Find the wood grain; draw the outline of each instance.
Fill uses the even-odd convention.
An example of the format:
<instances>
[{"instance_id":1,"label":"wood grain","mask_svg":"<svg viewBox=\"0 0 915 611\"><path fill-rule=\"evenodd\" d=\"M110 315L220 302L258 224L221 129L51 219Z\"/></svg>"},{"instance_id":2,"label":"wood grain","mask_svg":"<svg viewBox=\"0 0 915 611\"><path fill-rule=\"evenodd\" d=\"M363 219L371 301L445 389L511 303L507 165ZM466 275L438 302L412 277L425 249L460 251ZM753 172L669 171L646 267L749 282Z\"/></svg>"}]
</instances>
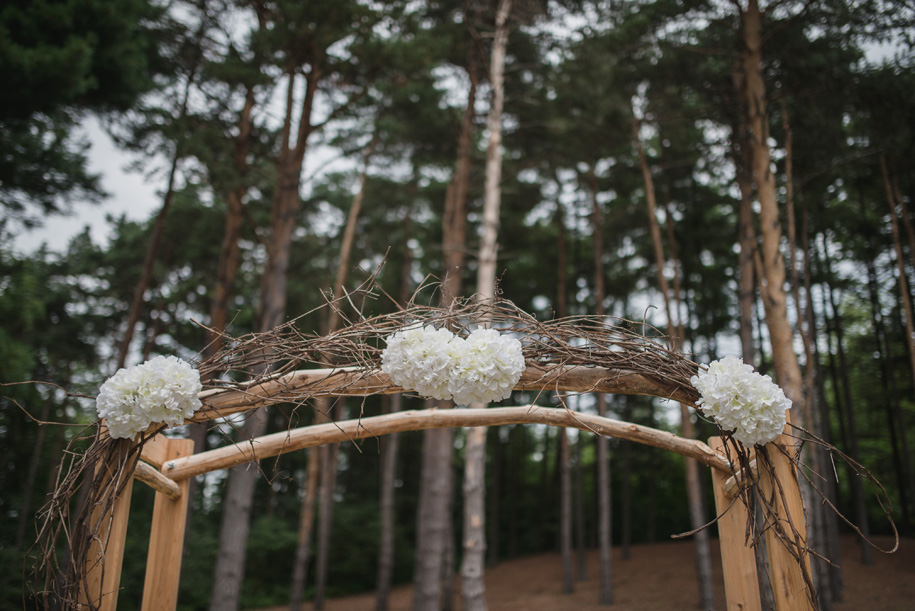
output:
<instances>
[{"instance_id":1,"label":"wood grain","mask_svg":"<svg viewBox=\"0 0 915 611\"><path fill-rule=\"evenodd\" d=\"M757 565L754 550L746 541L746 530L748 515L747 507L732 495L728 495L725 487L734 477L728 479L726 473L711 468L711 477L714 490L715 506L718 517L718 525L727 611L761 611L762 607L757 574ZM708 440L710 448L724 457L724 441L719 437L713 437Z\"/></svg>"},{"instance_id":2,"label":"wood grain","mask_svg":"<svg viewBox=\"0 0 915 611\"><path fill-rule=\"evenodd\" d=\"M189 479L185 479L178 484L181 494L176 498L172 498L161 492L156 494L154 504L141 611L174 611L177 605L178 591L187 514ZM167 439L164 444L166 462L193 454L194 442L189 439Z\"/></svg>"}]
</instances>

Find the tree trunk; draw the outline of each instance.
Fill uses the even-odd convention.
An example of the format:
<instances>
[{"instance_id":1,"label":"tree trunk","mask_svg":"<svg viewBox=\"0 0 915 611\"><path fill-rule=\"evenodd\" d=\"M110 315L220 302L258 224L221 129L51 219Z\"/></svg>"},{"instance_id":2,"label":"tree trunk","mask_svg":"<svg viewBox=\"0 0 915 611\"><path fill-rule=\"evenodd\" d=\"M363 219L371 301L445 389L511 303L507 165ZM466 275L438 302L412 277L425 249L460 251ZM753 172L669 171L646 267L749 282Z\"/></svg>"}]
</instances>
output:
<instances>
[{"instance_id":1,"label":"tree trunk","mask_svg":"<svg viewBox=\"0 0 915 611\"><path fill-rule=\"evenodd\" d=\"M769 136L765 86L762 75L761 15L757 0L749 0L747 8L741 15L744 48L743 67L745 86L742 91L745 95L744 108L748 115L747 123L753 154L753 174L760 206L760 233L762 241L762 261L765 277L761 279L763 299L778 382L794 405L802 410L804 406L802 380L798 360L793 348L793 332L788 320L785 289L785 264L780 251L782 233L776 191L775 177L770 168L771 159L768 141Z\"/></svg>"},{"instance_id":2,"label":"tree trunk","mask_svg":"<svg viewBox=\"0 0 915 611\"><path fill-rule=\"evenodd\" d=\"M395 433L384 438L381 448L379 516L380 522L378 564L376 592L376 611L387 611L394 572L396 523L395 518L395 480L400 441L400 435ZM412 284L410 273L413 260L412 251L406 242L411 234L412 220L409 211L404 220L404 259L400 277L400 293L398 299L399 304L406 304L409 300ZM391 395L387 408L387 413L396 413L402 410L402 394Z\"/></svg>"},{"instance_id":3,"label":"tree trunk","mask_svg":"<svg viewBox=\"0 0 915 611\"><path fill-rule=\"evenodd\" d=\"M318 542L316 557L316 583L314 609L318 611L324 608L330 539L332 528L333 509L340 444L333 444L319 451L321 462L321 480L319 500L320 504ZM344 230L337 270L333 287L333 304L329 311L326 333L332 333L338 329L342 320L339 309L343 297L358 220L364 200L370 161L378 142L377 131L364 152L363 168L358 190L352 201ZM338 420L345 419L345 402L343 398L337 398L333 417Z\"/></svg>"},{"instance_id":4,"label":"tree trunk","mask_svg":"<svg viewBox=\"0 0 915 611\"><path fill-rule=\"evenodd\" d=\"M731 155L735 166L737 183L740 194L740 200L738 206L738 237L740 249L738 260L738 273L739 277L738 294L740 333L743 361L748 364L757 365L755 358L756 353L753 330L755 294L754 261L757 248L753 224L752 159L752 152L747 135L747 118L744 112L739 112L736 124L732 131ZM745 78L742 71L743 64L735 60L732 71L732 79L737 96L742 98L742 91L745 85Z\"/></svg>"},{"instance_id":5,"label":"tree trunk","mask_svg":"<svg viewBox=\"0 0 915 611\"><path fill-rule=\"evenodd\" d=\"M632 138L637 150L646 194L650 231L652 238L659 285L663 297L667 321L667 329L673 349L678 350L682 349L683 339L683 330L675 316L675 306L679 304L679 295L674 295L673 301L670 296L670 287L664 271L666 263L660 229L657 219L656 201L653 181L645 152L639 134L639 122L633 111L632 128ZM685 459L686 479L691 525L696 532L694 536L697 575L699 582L700 606L704 609L714 608L714 594L711 578L711 556L708 529L701 528L706 522L704 512L699 466L696 460ZM681 403L681 435L690 439L696 438L688 407Z\"/></svg>"},{"instance_id":6,"label":"tree trunk","mask_svg":"<svg viewBox=\"0 0 915 611\"><path fill-rule=\"evenodd\" d=\"M135 288L128 316L127 324L119 350L117 365L118 369L125 367L130 346L132 342L135 329L141 315L145 298L145 294L151 283L155 261L158 256L159 248L165 225L174 194L175 178L180 157L180 143L176 145L169 171L167 186L162 205L157 215L145 256L140 278Z\"/></svg>"},{"instance_id":7,"label":"tree trunk","mask_svg":"<svg viewBox=\"0 0 915 611\"><path fill-rule=\"evenodd\" d=\"M599 595L599 603L604 606L613 604L612 564L611 543L612 539L611 520L611 493L609 443L606 437L598 436L597 441L598 533L598 542L600 562L599 571L600 578ZM587 178L591 208L591 222L594 244L593 254L595 270L594 284L595 304L595 313L599 318L605 315L605 294L603 254L603 229L602 212L597 199L597 185L593 165L588 168ZM605 394L596 394L598 414L602 416L606 414L607 408Z\"/></svg>"},{"instance_id":8,"label":"tree trunk","mask_svg":"<svg viewBox=\"0 0 915 611\"><path fill-rule=\"evenodd\" d=\"M831 434L824 388L820 354L818 344L817 324L811 289L811 280L812 274L810 262L811 248L809 241L809 228L807 205L804 209L801 237L803 257L807 327L810 334L810 341L813 348L814 368L814 383L816 419L819 424L819 433L824 440L829 442ZM838 520L836 512L823 510L824 519L821 525L826 558L840 558ZM837 563L828 565L829 579L828 577L829 596L833 602L841 602L843 583L841 567ZM838 497L835 478L826 476L824 481L823 490L826 497L834 506L838 506ZM826 464L825 455L820 464Z\"/></svg>"},{"instance_id":9,"label":"tree trunk","mask_svg":"<svg viewBox=\"0 0 915 611\"><path fill-rule=\"evenodd\" d=\"M227 196L227 209L213 298L210 305L210 323L205 335L203 353L205 357L213 356L220 348L219 334L227 329L229 322L229 305L234 289L235 280L240 260L240 239L245 216L243 200L248 190L247 184L238 184L231 188ZM233 141L233 164L236 175L240 180L248 173L248 156L253 125L251 117L255 101L254 88L248 88L238 123L239 132ZM207 450L207 424L202 422L189 424L188 436L194 443L195 452L199 453ZM186 493L189 499L193 499L196 493L196 478L191 478ZM194 509L194 502L187 502L186 524L190 524ZM184 544L186 549L191 528L186 528Z\"/></svg>"},{"instance_id":10,"label":"tree trunk","mask_svg":"<svg viewBox=\"0 0 915 611\"><path fill-rule=\"evenodd\" d=\"M453 449L453 430L449 429L426 430L423 434L423 456L417 517L417 532L414 574L414 610L419 611L436 611L442 607L441 579L443 556L447 548L445 539L449 534ZM462 275L466 238L466 204L472 156L472 138L477 79L475 67L471 58L469 73L471 85L458 139L458 155L454 172L447 191L443 219L443 243L445 276L443 280L442 307L449 307L461 293ZM442 401L437 403L440 410L453 407L451 401Z\"/></svg>"},{"instance_id":11,"label":"tree trunk","mask_svg":"<svg viewBox=\"0 0 915 611\"><path fill-rule=\"evenodd\" d=\"M561 474L560 495L561 514L560 519L560 548L562 560L562 594L569 594L573 593L573 565L572 542L572 497L569 440L565 429L558 430L560 446L560 470Z\"/></svg>"},{"instance_id":12,"label":"tree trunk","mask_svg":"<svg viewBox=\"0 0 915 611\"><path fill-rule=\"evenodd\" d=\"M318 490L319 470L319 454L320 448L310 448L306 470L306 488L301 508L291 584L290 601L290 611L300 611L306 587L311 541L316 508L316 499ZM326 398L317 398L315 406L315 414L319 413L323 407L325 414L329 407L329 403Z\"/></svg>"},{"instance_id":13,"label":"tree trunk","mask_svg":"<svg viewBox=\"0 0 915 611\"><path fill-rule=\"evenodd\" d=\"M631 484L632 472L632 444L623 442L620 447L622 468L621 480L621 543L623 560L630 560L631 552L632 526L632 488ZM632 414L631 397L627 395L623 399L625 407L622 416L623 421L632 422Z\"/></svg>"},{"instance_id":14,"label":"tree trunk","mask_svg":"<svg viewBox=\"0 0 915 611\"><path fill-rule=\"evenodd\" d=\"M784 131L787 240L789 257L788 264L792 294L795 310L797 330L802 340L805 358L805 365L803 383L805 401L801 425L821 437L821 428L814 409L815 393L815 366L809 328L805 329L804 324L806 320L800 294L800 280L797 262L797 236L794 194L793 167L793 134L784 97L780 101L782 125ZM815 498L813 488L805 481L800 481L800 488L805 506L808 510L809 538L812 548L826 550L824 525L826 506ZM819 597L820 611L832 611L832 600L831 573L827 561L814 557L811 564L813 584L817 591L826 594ZM815 473L823 474L826 460L825 452L820 446L812 444L802 449L802 460ZM805 206L805 228L806 232L806 210Z\"/></svg>"},{"instance_id":15,"label":"tree trunk","mask_svg":"<svg viewBox=\"0 0 915 611\"><path fill-rule=\"evenodd\" d=\"M752 152L753 177L760 205L761 267L760 286L772 351L772 358L777 381L797 411L803 411L805 403L800 367L793 346L793 331L788 319L785 288L786 270L780 249L782 237L775 178L771 170L771 157L768 142L769 135L765 85L762 72L762 41L761 37L762 17L757 0L748 0L746 9L741 12L742 64L743 87L739 88L742 110L746 117L747 134ZM807 537L806 524L797 524L803 539ZM780 438L785 444L794 444L790 439ZM815 600L816 592L809 592L810 599ZM789 412L786 428L790 426L791 416ZM805 556L798 559L804 567Z\"/></svg>"},{"instance_id":16,"label":"tree trunk","mask_svg":"<svg viewBox=\"0 0 915 611\"><path fill-rule=\"evenodd\" d=\"M444 258L443 303L450 305L460 294L461 278L465 256L467 215L466 206L472 157L472 138L474 125L476 92L479 79L475 62L470 58L468 72L470 83L467 104L463 115L458 139L457 158L453 175L447 187L443 223L443 254Z\"/></svg>"},{"instance_id":17,"label":"tree trunk","mask_svg":"<svg viewBox=\"0 0 915 611\"><path fill-rule=\"evenodd\" d=\"M441 576L451 513L452 483L453 479L452 466L454 448L453 429L430 429L423 434L422 466L419 502L417 512L417 538L414 574L414 611L435 611L441 608L443 598ZM451 402L430 402L429 406L436 405L440 408L452 408Z\"/></svg>"},{"instance_id":18,"label":"tree trunk","mask_svg":"<svg viewBox=\"0 0 915 611\"><path fill-rule=\"evenodd\" d=\"M492 463L491 482L488 505L489 513L487 520L488 533L487 538L487 562L489 566L495 566L500 560L500 523L503 474L505 458L499 434L499 427L490 427L490 434L493 458Z\"/></svg>"},{"instance_id":19,"label":"tree trunk","mask_svg":"<svg viewBox=\"0 0 915 611\"><path fill-rule=\"evenodd\" d=\"M841 387L843 393L847 441L846 451L853 460L860 462L860 453L858 444L857 425L852 393L849 382L849 371L844 346L843 324L837 302L831 284L827 284L827 294L833 314L840 373ZM861 478L851 469L849 475L849 481L855 508L856 523L861 532L862 538L860 542L862 564L869 566L873 565L873 551L871 545L866 541L870 536L869 521L867 516L866 503ZM832 278L832 269L828 246L824 237L824 261L828 276Z\"/></svg>"},{"instance_id":20,"label":"tree trunk","mask_svg":"<svg viewBox=\"0 0 915 611\"><path fill-rule=\"evenodd\" d=\"M583 489L582 446L584 442L584 435L578 434L575 452L576 456L574 464L574 494L576 531L575 532L577 552L577 579L584 582L587 578L586 547L586 526L584 508Z\"/></svg>"},{"instance_id":21,"label":"tree trunk","mask_svg":"<svg viewBox=\"0 0 915 611\"><path fill-rule=\"evenodd\" d=\"M903 458L908 455L908 451L900 452L900 440L896 437L901 435L903 444L905 443L905 431L896 416L899 402L891 369L889 365L890 356L886 339L886 331L882 316L876 268L873 255L869 253L865 258L868 280L868 291L871 304L871 319L875 333L876 354L880 363L881 383L884 394L884 407L891 444L893 462L900 499L900 509L904 528L910 525L910 515L908 495L908 484L907 461ZM869 249L873 253L875 249Z\"/></svg>"},{"instance_id":22,"label":"tree trunk","mask_svg":"<svg viewBox=\"0 0 915 611\"><path fill-rule=\"evenodd\" d=\"M339 444L323 445L319 448L320 478L318 501L319 505L317 536L315 591L313 606L314 611L324 610L328 568L328 559L330 539L333 523L333 507L336 488ZM343 402L343 398L337 398L335 406Z\"/></svg>"},{"instance_id":23,"label":"tree trunk","mask_svg":"<svg viewBox=\"0 0 915 611\"><path fill-rule=\"evenodd\" d=\"M890 216L894 246L899 274L899 287L902 307L904 315L906 334L906 345L909 357L910 371L915 380L915 323L913 323L912 306L906 273L897 212L897 203L888 172L885 156L881 154L880 159L882 176L890 209Z\"/></svg>"},{"instance_id":24,"label":"tree trunk","mask_svg":"<svg viewBox=\"0 0 915 611\"><path fill-rule=\"evenodd\" d=\"M394 569L395 535L395 477L400 435L395 433L384 437L381 442L380 491L380 523L376 604L376 611L387 611ZM402 408L402 394L391 395L387 413L399 412Z\"/></svg>"},{"instance_id":25,"label":"tree trunk","mask_svg":"<svg viewBox=\"0 0 915 611\"><path fill-rule=\"evenodd\" d=\"M502 133L502 118L504 102L504 65L509 32L508 20L513 0L500 0L496 16L494 39L492 45L490 63L490 81L492 89L492 99L488 119L489 140L486 160L482 234L479 251L477 286L478 299L494 300L496 288L499 218L501 197ZM468 429L465 446L463 556L461 566L463 609L467 611L482 611L486 609L484 575L485 551L485 496L486 430L483 426ZM475 404L471 407L482 408L484 404Z\"/></svg>"},{"instance_id":26,"label":"tree trunk","mask_svg":"<svg viewBox=\"0 0 915 611\"><path fill-rule=\"evenodd\" d=\"M572 504L573 499L572 486L571 457L568 435L565 430L558 430L560 447L559 456L560 492L560 548L562 560L563 585L562 592L570 595L573 591L573 569L572 546L573 525ZM568 316L567 284L567 248L563 207L558 200L555 218L557 230L557 302L556 314L561 319Z\"/></svg>"},{"instance_id":27,"label":"tree trunk","mask_svg":"<svg viewBox=\"0 0 915 611\"><path fill-rule=\"evenodd\" d=\"M38 468L41 462L41 458L47 427L53 396L49 396L43 403L39 419L39 424L27 473L22 489L23 497L20 506L14 548L18 550L22 548L25 537L26 525L34 516L31 508L31 504Z\"/></svg>"},{"instance_id":28,"label":"tree trunk","mask_svg":"<svg viewBox=\"0 0 915 611\"><path fill-rule=\"evenodd\" d=\"M277 176L271 220L271 237L268 243L266 264L261 283L257 327L258 331L266 331L282 323L285 316L287 279L291 246L300 201L299 186L306 145L311 127L310 119L313 101L318 82L318 73L314 70L308 75L300 112L298 137L294 148L290 148L290 135L294 105L293 96L296 75L289 73L286 111L283 129L283 142L277 162ZM238 609L245 564L245 553L252 503L258 468L250 466L230 469L210 606L210 611L234 611ZM247 440L259 437L265 432L267 423L266 410L255 410L249 414L242 428L242 433Z\"/></svg>"}]
</instances>

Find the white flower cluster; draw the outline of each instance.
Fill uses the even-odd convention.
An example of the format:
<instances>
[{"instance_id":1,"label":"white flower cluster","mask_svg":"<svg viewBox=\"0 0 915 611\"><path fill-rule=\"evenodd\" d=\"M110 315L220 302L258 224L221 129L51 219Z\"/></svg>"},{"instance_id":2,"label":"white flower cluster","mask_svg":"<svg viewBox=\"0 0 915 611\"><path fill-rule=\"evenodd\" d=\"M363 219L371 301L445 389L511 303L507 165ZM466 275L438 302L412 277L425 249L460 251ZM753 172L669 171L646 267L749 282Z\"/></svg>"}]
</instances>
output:
<instances>
[{"instance_id":1,"label":"white flower cluster","mask_svg":"<svg viewBox=\"0 0 915 611\"><path fill-rule=\"evenodd\" d=\"M466 340L447 330L426 326L399 331L387 339L387 346L382 354L382 370L389 375L393 383L424 396L439 399L453 399L457 404L486 403L507 399L520 378L525 366L521 343L517 339L500 335L495 329L475 329Z\"/></svg>"},{"instance_id":2,"label":"white flower cluster","mask_svg":"<svg viewBox=\"0 0 915 611\"><path fill-rule=\"evenodd\" d=\"M697 403L705 413L713 417L723 430L732 431L734 438L747 446L762 445L772 441L782 433L786 423L786 410L791 407L791 402L768 375L763 376L734 356L729 356L714 362L691 378L691 383L701 393L701 398Z\"/></svg>"},{"instance_id":3,"label":"white flower cluster","mask_svg":"<svg viewBox=\"0 0 915 611\"><path fill-rule=\"evenodd\" d=\"M202 388L198 372L186 362L174 356L158 356L142 364L121 370L102 384L96 400L98 416L105 419L111 438L132 438L155 423L165 423L171 426L180 425L202 405L197 396Z\"/></svg>"}]
</instances>

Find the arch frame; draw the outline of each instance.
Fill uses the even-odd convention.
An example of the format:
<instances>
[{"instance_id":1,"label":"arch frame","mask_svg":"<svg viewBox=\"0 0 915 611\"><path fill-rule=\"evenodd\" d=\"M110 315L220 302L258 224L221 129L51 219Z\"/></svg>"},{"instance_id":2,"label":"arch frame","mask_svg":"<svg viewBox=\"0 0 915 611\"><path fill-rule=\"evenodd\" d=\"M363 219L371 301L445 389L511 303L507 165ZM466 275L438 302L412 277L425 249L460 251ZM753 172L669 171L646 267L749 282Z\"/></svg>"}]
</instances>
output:
<instances>
[{"instance_id":1,"label":"arch frame","mask_svg":"<svg viewBox=\"0 0 915 611\"><path fill-rule=\"evenodd\" d=\"M391 433L434 428L536 423L571 428L646 444L699 460L711 470L715 493L728 609L761 609L755 555L745 537L746 509L733 493L741 477L725 456L720 438L710 439L710 445L637 424L576 412L562 407L526 406L476 409L416 410L302 427L195 454L185 440L170 438L158 432L144 443L139 459L149 465L134 472L138 479L155 483L157 511L153 518L145 591L157 593L143 599L142 610L176 608L182 539L174 533L184 531L183 517L187 499L172 489L185 490L190 477L292 451L332 443L361 440ZM364 396L402 392L381 371L346 369L296 371L241 388L205 391L200 395L205 407L190 421L206 421L280 402L277 398L290 391L308 389L309 398L321 396ZM652 381L625 371L612 372L604 368L573 367L549 369L529 368L515 389L572 392L609 392L679 398L675 389L650 386ZM793 558L776 554L769 567L773 583L787 584L782 595L776 594L777 610L797 609L801 601L808 601L797 563ZM121 508L111 526L120 538L108 542L111 558L122 559L128 513ZM794 480L795 486L781 486L793 511L802 506L794 475L789 470L782 473ZM97 608L107 611L117 609L116 583L113 596L102 593ZM172 568L163 571L164 562Z\"/></svg>"}]
</instances>

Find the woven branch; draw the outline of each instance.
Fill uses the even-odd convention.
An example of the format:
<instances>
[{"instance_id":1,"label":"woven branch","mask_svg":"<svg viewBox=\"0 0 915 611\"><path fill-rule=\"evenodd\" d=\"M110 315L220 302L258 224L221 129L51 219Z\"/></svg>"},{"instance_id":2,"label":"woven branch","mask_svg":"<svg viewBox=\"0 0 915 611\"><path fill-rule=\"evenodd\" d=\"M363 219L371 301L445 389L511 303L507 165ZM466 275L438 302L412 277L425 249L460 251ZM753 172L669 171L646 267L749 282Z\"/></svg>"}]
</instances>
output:
<instances>
[{"instance_id":1,"label":"woven branch","mask_svg":"<svg viewBox=\"0 0 915 611\"><path fill-rule=\"evenodd\" d=\"M519 388L539 391L563 389L561 378L571 369L583 370L594 381L587 390L599 392L603 389L668 397L694 405L699 396L689 382L699 366L664 343L662 334L647 324L595 316L584 316L541 322L506 300L458 300L448 309L412 303L394 313L365 318L354 302L365 303L377 285L370 284L356 293L325 304L344 321L342 328L325 336L302 331L304 315L266 332L235 336L217 332L222 349L197 364L205 387L201 396L204 406L193 419L204 420L270 403L286 402L300 404L317 395L348 394L358 385L362 395L398 391L379 370L385 338L409 325L445 326L464 337L474 328L485 323L520 339L528 368ZM134 471L141 443L162 429L155 426L123 453L124 442L97 431L89 449L81 454L68 450L61 467L61 478L53 497L40 514L36 581L38 598L66 609L77 608L79 591L89 569L89 550L99 536L99 516L109 515L121 485ZM298 369L332 368L314 384L293 384ZM88 486L87 497L74 521L70 511L81 485ZM63 572L59 564L57 547L63 537L72 555ZM233 396L234 409L219 411L219 401Z\"/></svg>"},{"instance_id":2,"label":"woven branch","mask_svg":"<svg viewBox=\"0 0 915 611\"><path fill-rule=\"evenodd\" d=\"M298 370L318 367L362 371L367 378L379 369L385 338L405 327L426 325L445 326L464 337L474 328L485 323L517 337L522 343L524 356L529 368L541 371L545 381L554 379L550 372L562 367L603 368L610 372L626 372L649 381L642 392L676 399L694 405L700 396L689 380L698 370L698 365L663 342L665 337L650 325L620 319L592 316L582 316L542 322L505 300L480 302L468 299L456 302L450 309L413 304L394 313L352 321L339 330L324 336L303 333L299 328L300 318L263 333L252 333L236 338L221 333L224 347L214 355L198 364L202 379L207 380L202 398L205 402L219 390L233 390L263 397L253 389L264 384L271 384L270 402L296 402L310 398L315 393L334 394L334 383L328 379L314 389L290 387L287 392L278 383ZM341 377L336 389L339 394L353 394L346 389L364 378ZM341 304L339 300L328 305L337 309Z\"/></svg>"}]
</instances>

